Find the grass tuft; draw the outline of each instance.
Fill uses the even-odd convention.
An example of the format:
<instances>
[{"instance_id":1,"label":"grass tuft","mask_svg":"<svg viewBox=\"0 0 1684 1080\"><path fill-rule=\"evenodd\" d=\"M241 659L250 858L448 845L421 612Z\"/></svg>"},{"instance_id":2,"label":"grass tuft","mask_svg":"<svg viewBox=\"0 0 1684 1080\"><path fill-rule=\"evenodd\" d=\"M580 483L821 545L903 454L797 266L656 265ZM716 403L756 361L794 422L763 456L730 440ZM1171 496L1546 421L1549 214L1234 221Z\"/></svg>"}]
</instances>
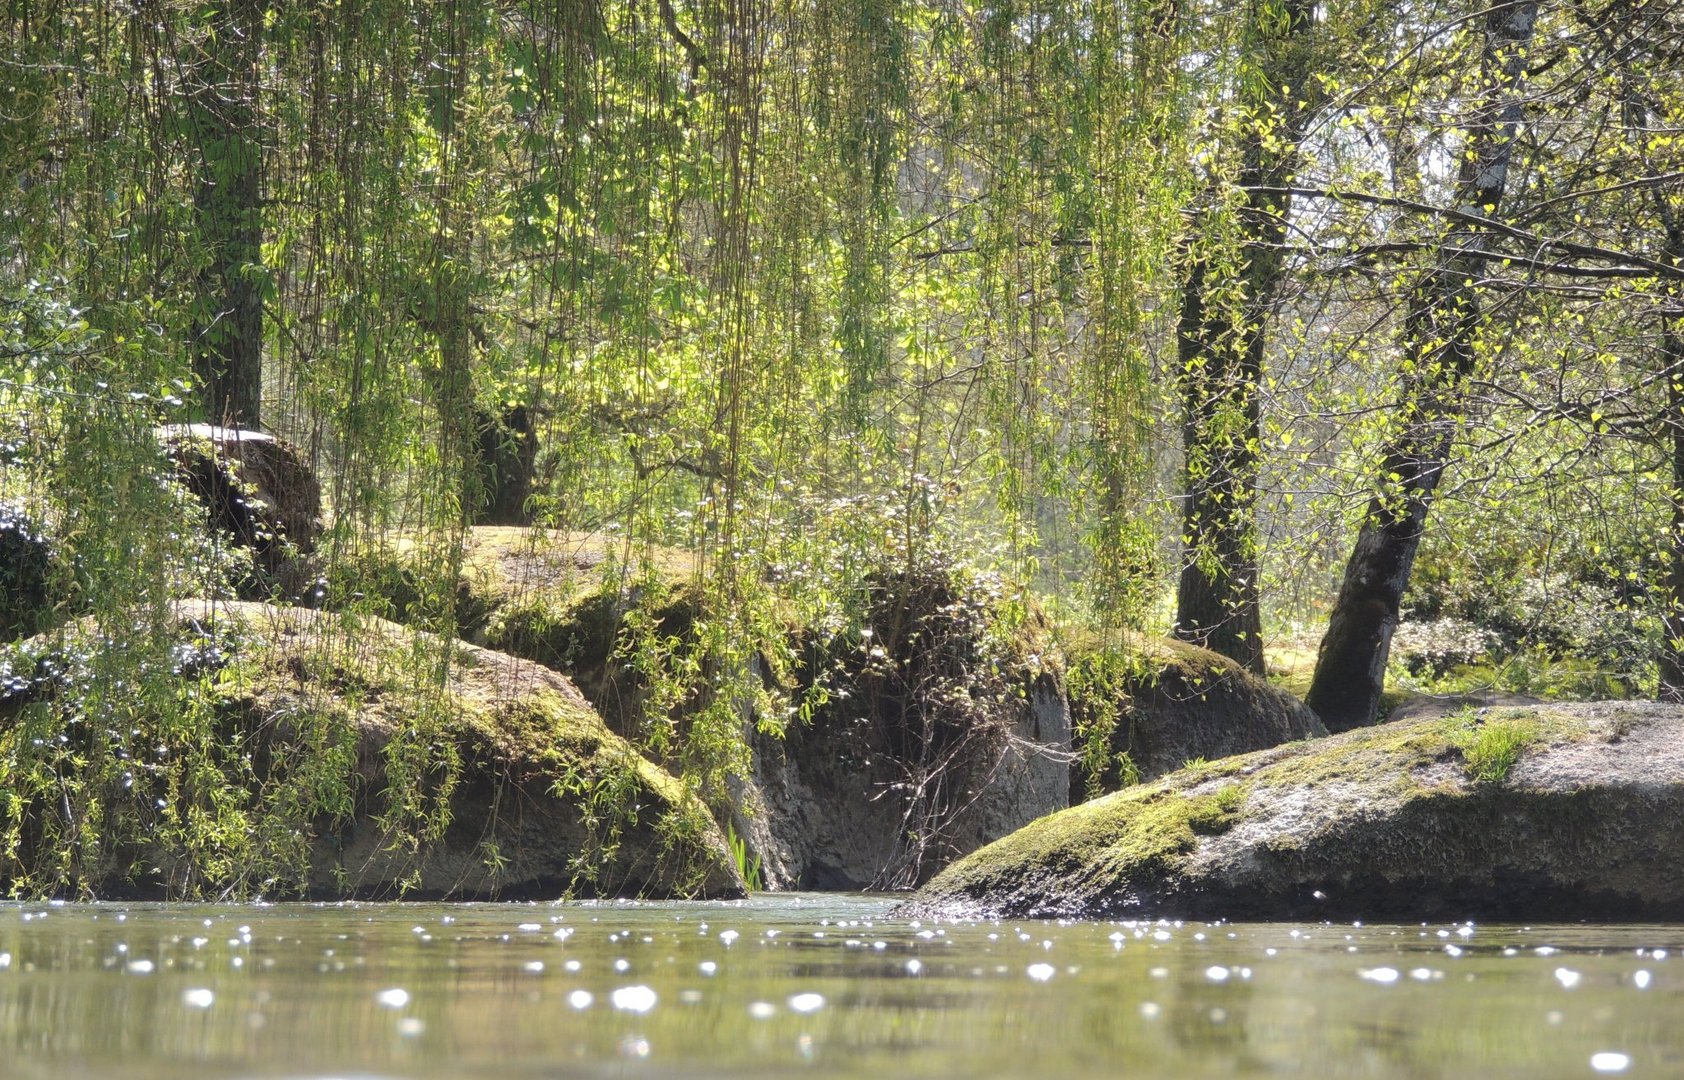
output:
<instances>
[{"instance_id":1,"label":"grass tuft","mask_svg":"<svg viewBox=\"0 0 1684 1080\"><path fill-rule=\"evenodd\" d=\"M1530 719L1503 719L1486 722L1457 735L1453 741L1462 754L1470 781L1496 783L1504 781L1527 747L1538 740L1542 733L1538 724Z\"/></svg>"}]
</instances>

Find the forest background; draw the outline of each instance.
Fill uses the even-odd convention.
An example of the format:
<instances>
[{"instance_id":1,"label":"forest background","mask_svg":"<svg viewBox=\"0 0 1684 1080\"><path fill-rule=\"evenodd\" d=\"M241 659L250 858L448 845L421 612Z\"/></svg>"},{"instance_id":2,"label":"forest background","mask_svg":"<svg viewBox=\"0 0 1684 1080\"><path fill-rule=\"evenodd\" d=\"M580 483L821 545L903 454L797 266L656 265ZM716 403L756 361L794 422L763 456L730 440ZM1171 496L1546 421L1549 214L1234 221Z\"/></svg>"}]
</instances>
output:
<instances>
[{"instance_id":1,"label":"forest background","mask_svg":"<svg viewBox=\"0 0 1684 1080\"><path fill-rule=\"evenodd\" d=\"M1387 680L1572 696L1684 693L1684 19L1673 0L1474 4L1456 0L1005 0L654 0L10 3L0 20L0 489L9 540L50 533L53 613L87 613L116 636L162 621L174 597L228 593L241 570L188 509L155 433L160 425L206 420L271 431L299 446L322 478L327 515L316 600L358 606L357 560L400 534L422 557L427 629L453 633L456 579L471 526L496 521L610 538L614 574L656 576L669 549L686 549L710 614L668 673L707 682L744 669L790 619L838 634L860 624L862 588L890 567L963 573L1082 636L1171 632L1288 679L1333 730L1376 720ZM52 621L17 613L14 634Z\"/></svg>"}]
</instances>

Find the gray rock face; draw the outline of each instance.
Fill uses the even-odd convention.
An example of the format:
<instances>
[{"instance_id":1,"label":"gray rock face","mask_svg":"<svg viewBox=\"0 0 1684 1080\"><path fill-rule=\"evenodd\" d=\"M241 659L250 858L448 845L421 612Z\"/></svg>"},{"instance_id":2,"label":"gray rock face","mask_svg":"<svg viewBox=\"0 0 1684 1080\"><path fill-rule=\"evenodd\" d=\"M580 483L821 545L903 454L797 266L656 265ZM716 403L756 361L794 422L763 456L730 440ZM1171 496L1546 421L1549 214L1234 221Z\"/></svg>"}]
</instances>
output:
<instances>
[{"instance_id":1,"label":"gray rock face","mask_svg":"<svg viewBox=\"0 0 1684 1080\"><path fill-rule=\"evenodd\" d=\"M1051 816L957 863L931 882L905 910L924 914L1089 917L1147 916L1296 919L1677 919L1684 914L1684 709L1670 705L1603 703L1491 711L1472 716L1387 724L1246 755L1181 772Z\"/></svg>"},{"instance_id":2,"label":"gray rock face","mask_svg":"<svg viewBox=\"0 0 1684 1080\"><path fill-rule=\"evenodd\" d=\"M764 882L768 888L846 890L902 886L924 880L954 859L1068 805L1070 724L1068 706L1054 678L1037 679L1006 731L987 740L983 758L943 780L962 783L960 790L919 786L903 763L867 729L833 725L791 730L783 740L750 732L754 773L739 795L744 805L734 826L761 859Z\"/></svg>"}]
</instances>

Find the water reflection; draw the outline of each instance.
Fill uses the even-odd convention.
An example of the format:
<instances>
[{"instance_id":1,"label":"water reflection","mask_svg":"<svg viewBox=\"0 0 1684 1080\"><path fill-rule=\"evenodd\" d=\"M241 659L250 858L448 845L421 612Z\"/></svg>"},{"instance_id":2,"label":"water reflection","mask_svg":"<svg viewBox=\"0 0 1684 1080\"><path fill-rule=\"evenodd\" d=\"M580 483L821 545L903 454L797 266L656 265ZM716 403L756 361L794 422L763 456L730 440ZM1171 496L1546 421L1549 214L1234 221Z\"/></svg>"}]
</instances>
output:
<instances>
[{"instance_id":1,"label":"water reflection","mask_svg":"<svg viewBox=\"0 0 1684 1080\"><path fill-rule=\"evenodd\" d=\"M1670 1076L1684 1074L1684 1034L1675 1022L1684 981L1681 927L1450 927L1011 923L922 925L886 919L881 900L843 897L787 897L708 905L0 906L0 1077L474 1077L719 1076L927 1077L1246 1076Z\"/></svg>"}]
</instances>

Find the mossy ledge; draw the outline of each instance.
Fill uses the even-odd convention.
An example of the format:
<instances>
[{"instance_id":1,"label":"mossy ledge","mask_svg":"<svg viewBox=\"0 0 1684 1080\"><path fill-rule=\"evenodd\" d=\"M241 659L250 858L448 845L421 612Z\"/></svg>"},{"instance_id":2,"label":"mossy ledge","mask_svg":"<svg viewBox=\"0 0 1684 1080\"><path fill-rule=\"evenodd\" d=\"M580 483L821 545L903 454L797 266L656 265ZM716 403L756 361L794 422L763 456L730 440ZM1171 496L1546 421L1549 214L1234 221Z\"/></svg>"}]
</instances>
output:
<instances>
[{"instance_id":1,"label":"mossy ledge","mask_svg":"<svg viewBox=\"0 0 1684 1080\"><path fill-rule=\"evenodd\" d=\"M1231 659L1178 640L1128 633L1110 642L1077 639L1067 643L1070 701L1078 759L1072 770L1072 803L1164 775L1195 759L1214 759L1276 746L1293 740L1327 735L1325 727L1295 696L1251 674Z\"/></svg>"},{"instance_id":2,"label":"mossy ledge","mask_svg":"<svg viewBox=\"0 0 1684 1080\"><path fill-rule=\"evenodd\" d=\"M915 572L880 566L850 599L857 626L813 621L792 596L768 584L760 623L734 645L750 645L762 699L751 692L723 711L709 669L717 660L696 650L699 627L724 621L692 555L664 547L629 544L599 535L503 527L468 529L455 578L427 585L427 555L415 538L393 537L347 560L334 571L329 603L365 608L419 626L437 626L448 609L462 638L558 670L576 685L613 731L708 794L717 820L731 823L771 890L893 888L923 881L954 858L1069 802L1069 716L1051 623L1038 608L998 581L937 560Z\"/></svg>"},{"instance_id":3,"label":"mossy ledge","mask_svg":"<svg viewBox=\"0 0 1684 1080\"><path fill-rule=\"evenodd\" d=\"M1392 723L1198 765L1042 819L948 867L900 910L925 917L1171 917L1249 919L1678 919L1684 913L1684 756L1684 708L1650 703L1599 703L1471 712L1447 718Z\"/></svg>"},{"instance_id":4,"label":"mossy ledge","mask_svg":"<svg viewBox=\"0 0 1684 1080\"><path fill-rule=\"evenodd\" d=\"M692 793L610 731L569 680L540 665L366 617L356 618L260 604L194 601L178 604L150 646L117 644L86 622L24 644L6 660L13 670L26 661L36 675L11 679L0 713L0 762L10 800L1 815L0 888L19 896L514 899L574 896L735 897L745 890L721 832ZM135 661L134 690L119 700L90 700L77 671L149 650L164 662Z\"/></svg>"},{"instance_id":5,"label":"mossy ledge","mask_svg":"<svg viewBox=\"0 0 1684 1080\"><path fill-rule=\"evenodd\" d=\"M619 650L626 612L646 606L650 626L664 636L682 635L698 613L701 597L694 558L671 549L645 546L631 548L607 536L485 525L467 530L457 580L430 593L424 586L429 553L412 538L399 536L349 557L333 569L330 603L368 607L402 624L429 625L449 606L458 635L476 644L536 662L564 674L581 689L615 733L636 739L643 722L645 682Z\"/></svg>"}]
</instances>

